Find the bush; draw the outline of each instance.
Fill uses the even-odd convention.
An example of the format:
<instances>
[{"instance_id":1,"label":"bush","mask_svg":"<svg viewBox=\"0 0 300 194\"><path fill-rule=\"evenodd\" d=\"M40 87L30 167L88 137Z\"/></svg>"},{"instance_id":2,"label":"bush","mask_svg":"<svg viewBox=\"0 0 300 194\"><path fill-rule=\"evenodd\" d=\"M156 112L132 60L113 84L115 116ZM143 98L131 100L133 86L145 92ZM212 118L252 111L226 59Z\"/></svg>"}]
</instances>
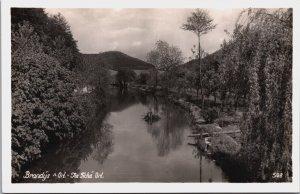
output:
<instances>
[{"instance_id":1,"label":"bush","mask_svg":"<svg viewBox=\"0 0 300 194\"><path fill-rule=\"evenodd\" d=\"M45 53L39 37L34 31L34 28L27 22L16 25L19 26L12 31L12 73L11 77L12 85L12 162L12 177L16 177L24 164L40 157L43 146L48 142L74 136L78 132L85 128L85 120L84 109L78 98L74 92L75 87L74 80L74 73L65 67L55 58Z\"/></svg>"},{"instance_id":2,"label":"bush","mask_svg":"<svg viewBox=\"0 0 300 194\"><path fill-rule=\"evenodd\" d=\"M145 85L149 82L150 78L150 75L147 73L141 72L143 73L140 73L137 79L137 83L144 85Z\"/></svg>"},{"instance_id":3,"label":"bush","mask_svg":"<svg viewBox=\"0 0 300 194\"><path fill-rule=\"evenodd\" d=\"M118 71L116 75L116 79L119 84L120 87L127 87L125 86L129 83L128 82L134 81L136 78L136 74L133 70L125 69L121 69L119 70Z\"/></svg>"},{"instance_id":4,"label":"bush","mask_svg":"<svg viewBox=\"0 0 300 194\"><path fill-rule=\"evenodd\" d=\"M218 116L218 112L216 108L209 108L206 110L202 111L203 116L204 120L208 123L213 123L216 118L217 120Z\"/></svg>"}]
</instances>

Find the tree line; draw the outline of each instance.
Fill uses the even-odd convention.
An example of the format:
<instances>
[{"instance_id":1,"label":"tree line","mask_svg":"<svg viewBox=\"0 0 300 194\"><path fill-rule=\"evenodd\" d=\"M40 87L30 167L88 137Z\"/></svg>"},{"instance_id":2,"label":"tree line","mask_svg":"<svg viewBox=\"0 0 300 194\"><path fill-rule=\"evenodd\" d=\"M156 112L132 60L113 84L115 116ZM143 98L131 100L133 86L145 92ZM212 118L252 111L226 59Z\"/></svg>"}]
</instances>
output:
<instances>
[{"instance_id":1,"label":"tree line","mask_svg":"<svg viewBox=\"0 0 300 194\"><path fill-rule=\"evenodd\" d=\"M87 128L88 119L91 117L92 113L96 114L95 105L105 98L95 98L84 95L80 95L74 91L78 86L91 80L82 80L83 74L79 74L81 65L79 65L82 59L77 48L77 44L72 35L70 27L65 19L61 14L53 15L49 15L45 13L44 9L32 8L11 8L11 60L12 58L11 71L12 114L11 118L12 128L12 178L17 178L23 166L28 163L40 157L42 152L46 146L67 138L72 138ZM93 81L98 83L99 88L103 88L106 83L102 83L94 77Z\"/></svg>"},{"instance_id":2,"label":"tree line","mask_svg":"<svg viewBox=\"0 0 300 194\"><path fill-rule=\"evenodd\" d=\"M201 94L199 106L204 110L208 109L211 102L210 97L213 96L214 101L221 109L225 106L232 110L243 106L244 112L240 126L242 133L242 147L239 156L252 173L261 181L271 181L275 172L282 173L281 181L290 181L292 176L292 163L291 159L292 147L292 46L293 13L291 9L247 9L241 12L232 33L226 32L229 36L228 40L223 42L220 49L214 53L209 55L201 48L200 37L212 30L216 26L206 10L196 9L187 19L186 23L181 27L185 30L191 31L197 35L198 41L198 47L194 46L192 50L195 58L184 65L181 51L178 47L170 45L164 41L158 41L147 56L147 61L156 67L145 77L144 83L154 88L161 87L187 97L194 96L198 97L199 91Z\"/></svg>"}]
</instances>

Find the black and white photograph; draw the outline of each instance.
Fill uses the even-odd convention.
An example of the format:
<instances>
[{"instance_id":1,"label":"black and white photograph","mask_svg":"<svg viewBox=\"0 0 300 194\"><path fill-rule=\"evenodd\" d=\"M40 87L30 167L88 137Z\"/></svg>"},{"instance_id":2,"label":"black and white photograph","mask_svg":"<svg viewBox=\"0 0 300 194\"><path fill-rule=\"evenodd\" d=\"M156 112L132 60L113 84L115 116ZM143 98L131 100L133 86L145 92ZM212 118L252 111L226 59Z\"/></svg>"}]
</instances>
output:
<instances>
[{"instance_id":1,"label":"black and white photograph","mask_svg":"<svg viewBox=\"0 0 300 194\"><path fill-rule=\"evenodd\" d=\"M121 7L69 8L63 7L11 6L9 10L10 56L10 66L10 88L11 110L8 116L10 125L9 136L4 137L10 141L9 174L11 185L44 185L51 182L54 187L58 183L72 183L71 186L91 182L101 188L101 184L110 183L199 183L199 192L203 182L213 187L215 183L295 183L298 178L299 154L294 161L294 141L299 142L299 134L294 138L293 96L293 70L294 7L259 8L246 6L242 8L187 7L175 8L159 7L137 8Z\"/></svg>"}]
</instances>

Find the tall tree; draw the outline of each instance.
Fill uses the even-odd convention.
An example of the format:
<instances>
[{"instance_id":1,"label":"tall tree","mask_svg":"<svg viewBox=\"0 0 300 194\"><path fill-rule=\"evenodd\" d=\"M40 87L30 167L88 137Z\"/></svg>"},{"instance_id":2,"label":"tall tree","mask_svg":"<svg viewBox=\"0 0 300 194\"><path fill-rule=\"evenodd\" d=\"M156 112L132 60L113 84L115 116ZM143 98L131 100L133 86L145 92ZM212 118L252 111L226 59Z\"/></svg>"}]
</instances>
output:
<instances>
[{"instance_id":1,"label":"tall tree","mask_svg":"<svg viewBox=\"0 0 300 194\"><path fill-rule=\"evenodd\" d=\"M166 88L170 88L170 81L172 73L174 73L175 67L183 63L183 56L182 52L178 47L171 45L164 41L160 40L156 42L155 47L154 49L150 51L147 55L147 61L152 64L154 65L156 72L156 86L157 84L158 71L162 71L164 72L166 76L167 86Z\"/></svg>"},{"instance_id":2,"label":"tall tree","mask_svg":"<svg viewBox=\"0 0 300 194\"><path fill-rule=\"evenodd\" d=\"M182 25L182 27L181 28L188 31L191 31L197 35L198 39L198 52L199 68L199 72L200 84L202 100L202 109L204 105L203 87L202 84L202 78L201 73L202 75L201 68L201 48L200 39L202 35L206 34L210 31L214 29L216 26L217 25L213 24L213 20L209 15L207 11L202 9L196 9L187 19L186 23Z\"/></svg>"},{"instance_id":3,"label":"tall tree","mask_svg":"<svg viewBox=\"0 0 300 194\"><path fill-rule=\"evenodd\" d=\"M228 43L222 47L224 60L221 60L221 74L222 82L228 87L230 92L237 96L245 94L247 99L246 108L241 124L242 138L242 145L241 154L244 158L249 172L253 173L252 177L256 180L267 181L291 181L292 173L291 147L292 125L291 107L292 101L292 57L293 49L292 44L293 30L291 9L276 9L272 10L262 9L248 9L240 13L247 17L247 22L242 25L237 24L232 36ZM280 177L273 177L274 173L281 173Z\"/></svg>"},{"instance_id":4,"label":"tall tree","mask_svg":"<svg viewBox=\"0 0 300 194\"><path fill-rule=\"evenodd\" d=\"M148 53L146 57L146 61L153 65L154 65L154 69L153 71L155 75L155 76L154 80L155 79L154 87L156 90L158 83L158 73L160 69L160 64L158 60L159 58L159 53L156 49L152 50Z\"/></svg>"}]
</instances>

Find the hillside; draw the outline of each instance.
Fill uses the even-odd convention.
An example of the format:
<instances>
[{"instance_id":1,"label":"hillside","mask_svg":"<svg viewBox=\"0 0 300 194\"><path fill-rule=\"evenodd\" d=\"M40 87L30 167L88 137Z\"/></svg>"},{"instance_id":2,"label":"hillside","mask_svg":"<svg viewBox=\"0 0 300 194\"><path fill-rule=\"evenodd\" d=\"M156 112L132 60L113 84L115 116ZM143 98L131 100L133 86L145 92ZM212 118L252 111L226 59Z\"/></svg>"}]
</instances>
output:
<instances>
[{"instance_id":1,"label":"hillside","mask_svg":"<svg viewBox=\"0 0 300 194\"><path fill-rule=\"evenodd\" d=\"M214 65L218 66L218 64L217 60L220 55L222 51L221 49L220 49L215 52L211 54L210 54L203 58L201 64L202 62L202 65L203 69L204 67L205 69L207 65L215 64ZM198 59L195 59L191 60L182 65L181 67L185 68L189 70L194 71L198 68L199 64Z\"/></svg>"},{"instance_id":2,"label":"hillside","mask_svg":"<svg viewBox=\"0 0 300 194\"><path fill-rule=\"evenodd\" d=\"M116 70L122 69L143 70L147 70L153 68L153 65L150 64L141 60L127 55L121 52L117 51L107 51L109 52L105 52L97 54L82 54L84 60L89 62L90 64L88 65L97 64L102 64L109 68L109 69Z\"/></svg>"}]
</instances>

